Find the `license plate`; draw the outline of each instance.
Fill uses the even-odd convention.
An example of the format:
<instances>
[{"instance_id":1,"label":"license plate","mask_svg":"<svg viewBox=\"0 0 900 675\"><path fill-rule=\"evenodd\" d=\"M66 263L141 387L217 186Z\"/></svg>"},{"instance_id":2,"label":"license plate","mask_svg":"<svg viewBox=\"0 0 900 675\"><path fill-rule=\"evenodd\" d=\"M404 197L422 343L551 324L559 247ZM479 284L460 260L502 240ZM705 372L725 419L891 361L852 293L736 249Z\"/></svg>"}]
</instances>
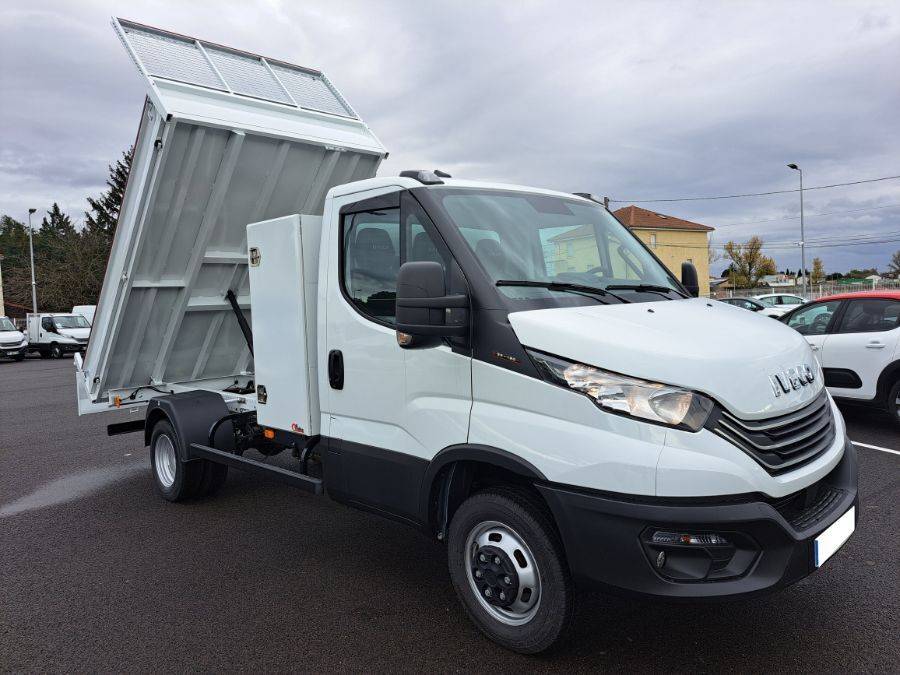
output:
<instances>
[{"instance_id":1,"label":"license plate","mask_svg":"<svg viewBox=\"0 0 900 675\"><path fill-rule=\"evenodd\" d=\"M823 564L847 541L854 531L855 527L855 507L851 507L848 511L814 540L814 552L815 566L819 567Z\"/></svg>"}]
</instances>

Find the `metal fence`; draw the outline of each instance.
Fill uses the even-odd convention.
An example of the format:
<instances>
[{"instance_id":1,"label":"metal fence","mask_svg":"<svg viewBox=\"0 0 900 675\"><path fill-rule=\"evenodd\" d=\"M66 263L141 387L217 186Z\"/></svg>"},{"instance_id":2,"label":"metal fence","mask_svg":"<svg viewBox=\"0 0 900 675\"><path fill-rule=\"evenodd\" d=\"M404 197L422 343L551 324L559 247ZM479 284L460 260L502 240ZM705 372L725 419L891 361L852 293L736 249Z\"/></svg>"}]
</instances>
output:
<instances>
[{"instance_id":1,"label":"metal fence","mask_svg":"<svg viewBox=\"0 0 900 675\"><path fill-rule=\"evenodd\" d=\"M731 297L752 297L758 295L777 293L783 293L799 295L811 300L826 296L843 293L878 290L900 290L900 280L883 279L879 281L868 281L857 283L842 283L834 281L825 282L820 284L810 284L804 297L802 285L783 286L773 287L766 286L747 289L713 289L709 296L716 299Z\"/></svg>"}]
</instances>

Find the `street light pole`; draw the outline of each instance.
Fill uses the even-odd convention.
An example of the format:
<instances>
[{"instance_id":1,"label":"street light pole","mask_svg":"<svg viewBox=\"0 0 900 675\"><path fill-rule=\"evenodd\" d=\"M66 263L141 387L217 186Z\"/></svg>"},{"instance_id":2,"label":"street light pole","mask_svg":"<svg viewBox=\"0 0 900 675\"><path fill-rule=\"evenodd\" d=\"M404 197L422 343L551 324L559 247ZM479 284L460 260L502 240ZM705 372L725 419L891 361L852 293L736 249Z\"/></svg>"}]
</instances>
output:
<instances>
[{"instance_id":1,"label":"street light pole","mask_svg":"<svg viewBox=\"0 0 900 675\"><path fill-rule=\"evenodd\" d=\"M37 208L28 208L29 241L31 272L32 300L32 305L33 313L37 313L36 287L34 261L33 241L32 232L32 225L31 218L32 214L36 212Z\"/></svg>"},{"instance_id":2,"label":"street light pole","mask_svg":"<svg viewBox=\"0 0 900 675\"><path fill-rule=\"evenodd\" d=\"M802 295L807 298L807 278L805 260L805 245L804 222L803 187L803 173L801 168L795 162L787 165L790 168L799 172L800 182L800 220L801 238L800 242L801 258L801 271L803 280L802 291Z\"/></svg>"}]
</instances>

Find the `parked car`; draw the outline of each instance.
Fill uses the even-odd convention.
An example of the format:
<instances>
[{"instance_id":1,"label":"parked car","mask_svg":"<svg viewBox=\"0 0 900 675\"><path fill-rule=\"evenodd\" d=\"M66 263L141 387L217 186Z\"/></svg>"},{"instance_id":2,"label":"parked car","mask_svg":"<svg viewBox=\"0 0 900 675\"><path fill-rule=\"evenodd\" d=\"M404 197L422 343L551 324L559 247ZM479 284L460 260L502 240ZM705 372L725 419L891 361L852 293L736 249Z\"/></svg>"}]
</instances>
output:
<instances>
[{"instance_id":1,"label":"parked car","mask_svg":"<svg viewBox=\"0 0 900 675\"><path fill-rule=\"evenodd\" d=\"M0 316L0 358L11 358L17 361L21 361L25 357L28 346L28 341L24 333L18 330L10 319L4 316Z\"/></svg>"},{"instance_id":2,"label":"parked car","mask_svg":"<svg viewBox=\"0 0 900 675\"><path fill-rule=\"evenodd\" d=\"M65 353L82 351L86 350L91 330L88 320L79 314L51 313L42 313L34 314L28 313L26 319L26 327L29 344L29 351L38 353L45 358L61 358Z\"/></svg>"},{"instance_id":3,"label":"parked car","mask_svg":"<svg viewBox=\"0 0 900 675\"><path fill-rule=\"evenodd\" d=\"M796 307L806 303L808 301L800 296L792 294L775 293L764 294L753 296L753 298L771 310L774 316L782 316Z\"/></svg>"},{"instance_id":4,"label":"parked car","mask_svg":"<svg viewBox=\"0 0 900 675\"><path fill-rule=\"evenodd\" d=\"M900 322L900 291L869 291L828 296L793 310L782 317L782 321L802 334L811 345L823 370L825 384L834 397L886 409L900 425Z\"/></svg>"},{"instance_id":5,"label":"parked car","mask_svg":"<svg viewBox=\"0 0 900 675\"><path fill-rule=\"evenodd\" d=\"M731 297L733 298L722 298L718 300L727 304L745 309L754 312L758 312L766 316L774 318L778 318L783 315L781 312L756 300L748 298Z\"/></svg>"}]
</instances>

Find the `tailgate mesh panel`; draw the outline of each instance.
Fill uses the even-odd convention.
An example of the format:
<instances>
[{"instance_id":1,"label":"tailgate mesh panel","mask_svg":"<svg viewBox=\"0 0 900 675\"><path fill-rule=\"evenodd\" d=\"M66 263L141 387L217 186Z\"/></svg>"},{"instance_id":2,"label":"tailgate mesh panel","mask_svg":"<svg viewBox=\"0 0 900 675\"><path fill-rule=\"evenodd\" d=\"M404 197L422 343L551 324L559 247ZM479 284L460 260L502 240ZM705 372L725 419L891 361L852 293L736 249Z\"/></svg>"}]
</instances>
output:
<instances>
[{"instance_id":1,"label":"tailgate mesh panel","mask_svg":"<svg viewBox=\"0 0 900 675\"><path fill-rule=\"evenodd\" d=\"M357 115L322 73L281 62L266 64L260 56L228 49L221 46L119 19L122 40L131 48L139 66L151 77L180 82L274 102L281 104L357 119Z\"/></svg>"}]
</instances>

